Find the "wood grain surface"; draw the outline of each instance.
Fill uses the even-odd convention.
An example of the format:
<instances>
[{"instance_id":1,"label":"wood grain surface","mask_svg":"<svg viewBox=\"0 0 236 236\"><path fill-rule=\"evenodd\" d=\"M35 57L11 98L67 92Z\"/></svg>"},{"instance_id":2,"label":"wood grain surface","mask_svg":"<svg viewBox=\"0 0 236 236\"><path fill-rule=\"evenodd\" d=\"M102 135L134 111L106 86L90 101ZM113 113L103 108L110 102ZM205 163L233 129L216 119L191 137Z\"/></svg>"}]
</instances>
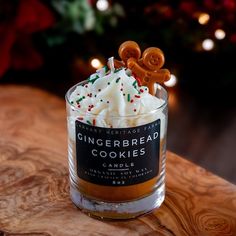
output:
<instances>
[{"instance_id":1,"label":"wood grain surface","mask_svg":"<svg viewBox=\"0 0 236 236\"><path fill-rule=\"evenodd\" d=\"M158 210L134 220L124 221L100 221L93 219L82 213L72 203L69 197L66 130L65 109L64 101L50 94L34 88L33 87L0 86L0 236L49 236L53 235L60 236L88 235L99 236L117 235L122 236L150 236L154 235L167 236L191 236L195 235L204 236L236 236L236 186L218 177L170 152L167 155L167 189L165 202Z\"/></svg>"}]
</instances>

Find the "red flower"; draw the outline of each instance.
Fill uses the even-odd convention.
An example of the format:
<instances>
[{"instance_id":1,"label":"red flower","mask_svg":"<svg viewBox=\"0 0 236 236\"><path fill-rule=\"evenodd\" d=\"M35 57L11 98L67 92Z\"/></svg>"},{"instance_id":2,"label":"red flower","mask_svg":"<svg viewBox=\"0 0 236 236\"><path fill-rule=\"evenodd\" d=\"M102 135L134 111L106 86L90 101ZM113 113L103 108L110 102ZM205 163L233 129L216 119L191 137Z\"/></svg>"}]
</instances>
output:
<instances>
[{"instance_id":1,"label":"red flower","mask_svg":"<svg viewBox=\"0 0 236 236\"><path fill-rule=\"evenodd\" d=\"M15 69L33 69L37 68L42 65L42 58L40 54L35 50L32 43L31 38L32 33L46 29L54 24L54 18L52 14L49 9L38 0L20 0L19 5L16 16L13 20L6 22L0 24L0 77L11 67Z\"/></svg>"}]
</instances>

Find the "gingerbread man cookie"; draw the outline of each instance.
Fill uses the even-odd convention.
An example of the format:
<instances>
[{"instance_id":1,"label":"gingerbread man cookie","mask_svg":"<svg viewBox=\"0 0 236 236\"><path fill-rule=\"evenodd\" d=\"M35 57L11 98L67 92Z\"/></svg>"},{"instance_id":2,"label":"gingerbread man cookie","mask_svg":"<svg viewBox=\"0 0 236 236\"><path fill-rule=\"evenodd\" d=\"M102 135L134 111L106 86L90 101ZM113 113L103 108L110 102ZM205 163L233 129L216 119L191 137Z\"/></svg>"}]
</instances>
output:
<instances>
[{"instance_id":1,"label":"gingerbread man cookie","mask_svg":"<svg viewBox=\"0 0 236 236\"><path fill-rule=\"evenodd\" d=\"M157 81L157 83L162 83L170 79L170 74L169 70L165 69L161 69L165 61L163 52L159 48L151 47L146 49L143 53L141 59L141 51L138 44L133 41L126 41L120 45L118 53L122 61L114 60L115 67L127 66L135 76L139 77L141 81L141 85L148 87L150 94L155 95L155 90L154 85Z\"/></svg>"}]
</instances>

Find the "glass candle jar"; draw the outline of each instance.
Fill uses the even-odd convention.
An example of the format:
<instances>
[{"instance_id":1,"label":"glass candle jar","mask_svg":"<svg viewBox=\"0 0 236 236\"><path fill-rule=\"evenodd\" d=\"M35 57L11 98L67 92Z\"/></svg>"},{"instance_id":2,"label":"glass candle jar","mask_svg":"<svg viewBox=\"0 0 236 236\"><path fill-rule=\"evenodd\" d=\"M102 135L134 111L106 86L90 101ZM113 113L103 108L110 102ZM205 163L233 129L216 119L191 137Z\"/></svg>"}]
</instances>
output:
<instances>
[{"instance_id":1,"label":"glass candle jar","mask_svg":"<svg viewBox=\"0 0 236 236\"><path fill-rule=\"evenodd\" d=\"M156 85L156 97L163 100L162 105L150 112L144 114L128 116L98 115L90 113L82 113L75 105L71 104L69 99L71 94L78 85L83 85L87 82L85 80L69 89L66 95L67 113L68 141L69 174L70 180L70 192L71 198L74 204L83 211L92 216L100 218L117 219L126 219L133 218L159 207L164 200L165 194L165 171L166 149L167 114L168 110L167 105L167 92L161 85Z\"/></svg>"}]
</instances>

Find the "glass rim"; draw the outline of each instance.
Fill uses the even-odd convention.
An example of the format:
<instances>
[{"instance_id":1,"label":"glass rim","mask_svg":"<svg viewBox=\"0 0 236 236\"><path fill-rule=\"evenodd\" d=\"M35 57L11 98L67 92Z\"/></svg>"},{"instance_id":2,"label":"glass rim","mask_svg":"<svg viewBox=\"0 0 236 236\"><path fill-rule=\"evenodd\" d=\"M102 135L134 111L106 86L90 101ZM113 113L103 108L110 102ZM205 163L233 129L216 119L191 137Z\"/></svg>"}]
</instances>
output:
<instances>
[{"instance_id":1,"label":"glass rim","mask_svg":"<svg viewBox=\"0 0 236 236\"><path fill-rule=\"evenodd\" d=\"M165 95L165 99L161 99L165 102L159 106L155 109L149 112L145 113L130 115L121 116L119 115L105 115L97 114L90 112L81 112L81 110L73 104L70 103L69 98L70 94L73 92L70 92L78 86L87 83L85 82L89 82L86 80L84 80L74 85L68 89L65 95L65 99L68 106L69 105L71 109L72 109L81 113L81 116L86 115L86 116L90 116L105 117L103 116L114 118L130 118L134 117L145 116L151 114L153 114L158 111L164 107L168 105L168 98L169 98L167 90L162 86L160 84L156 83L158 88L164 91Z\"/></svg>"}]
</instances>

